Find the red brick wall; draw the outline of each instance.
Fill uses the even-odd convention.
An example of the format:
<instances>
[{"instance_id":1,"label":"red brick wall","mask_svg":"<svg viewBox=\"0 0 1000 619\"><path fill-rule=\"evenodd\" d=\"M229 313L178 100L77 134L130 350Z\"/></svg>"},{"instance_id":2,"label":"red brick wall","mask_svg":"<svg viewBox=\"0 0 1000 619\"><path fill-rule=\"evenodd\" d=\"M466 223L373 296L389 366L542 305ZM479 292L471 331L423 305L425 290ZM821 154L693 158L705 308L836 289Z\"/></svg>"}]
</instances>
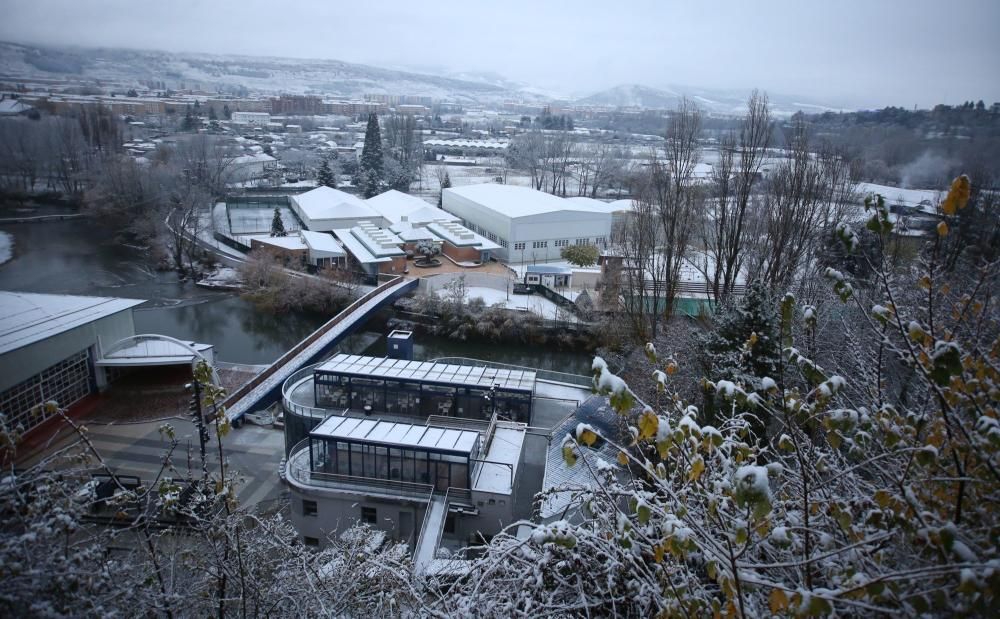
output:
<instances>
[{"instance_id":1,"label":"red brick wall","mask_svg":"<svg viewBox=\"0 0 1000 619\"><path fill-rule=\"evenodd\" d=\"M406 261L405 256L397 256L392 258L392 262L385 262L379 263L379 273L387 273L402 274L406 267Z\"/></svg>"},{"instance_id":2,"label":"red brick wall","mask_svg":"<svg viewBox=\"0 0 1000 619\"><path fill-rule=\"evenodd\" d=\"M443 253L455 261L464 262L481 261L481 253L479 249L471 247L457 247L446 241L443 243Z\"/></svg>"}]
</instances>

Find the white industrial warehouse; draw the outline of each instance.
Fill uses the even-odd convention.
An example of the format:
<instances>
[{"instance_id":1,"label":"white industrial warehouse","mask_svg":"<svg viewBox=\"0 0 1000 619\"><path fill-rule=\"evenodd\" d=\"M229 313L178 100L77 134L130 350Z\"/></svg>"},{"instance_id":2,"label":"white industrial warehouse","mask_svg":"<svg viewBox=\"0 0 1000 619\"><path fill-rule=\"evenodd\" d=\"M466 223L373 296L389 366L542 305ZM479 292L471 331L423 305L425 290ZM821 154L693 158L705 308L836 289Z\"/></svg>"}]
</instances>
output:
<instances>
[{"instance_id":1,"label":"white industrial warehouse","mask_svg":"<svg viewBox=\"0 0 1000 619\"><path fill-rule=\"evenodd\" d=\"M586 245L607 246L612 228L612 215L608 207L599 208L585 201L565 199L526 187L489 183L444 189L443 194L443 208L462 219L465 226L498 244L497 257L514 263L537 262L560 259L562 248L572 245Z\"/></svg>"}]
</instances>

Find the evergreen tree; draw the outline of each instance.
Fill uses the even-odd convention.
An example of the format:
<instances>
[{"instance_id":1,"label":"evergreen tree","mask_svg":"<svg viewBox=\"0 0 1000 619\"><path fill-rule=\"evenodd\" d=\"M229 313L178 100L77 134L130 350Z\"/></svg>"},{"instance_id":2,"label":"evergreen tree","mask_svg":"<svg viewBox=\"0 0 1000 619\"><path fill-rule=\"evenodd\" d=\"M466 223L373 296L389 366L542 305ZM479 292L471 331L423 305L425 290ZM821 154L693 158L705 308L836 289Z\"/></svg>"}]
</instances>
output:
<instances>
[{"instance_id":1,"label":"evergreen tree","mask_svg":"<svg viewBox=\"0 0 1000 619\"><path fill-rule=\"evenodd\" d=\"M226 119L230 119L231 117L231 111L228 105L229 104L224 104L223 111L223 115Z\"/></svg>"},{"instance_id":2,"label":"evergreen tree","mask_svg":"<svg viewBox=\"0 0 1000 619\"><path fill-rule=\"evenodd\" d=\"M384 180L384 167L381 136L377 114L372 112L369 116L359 168L358 177L358 184L366 199L379 194Z\"/></svg>"},{"instance_id":3,"label":"evergreen tree","mask_svg":"<svg viewBox=\"0 0 1000 619\"><path fill-rule=\"evenodd\" d=\"M283 222L279 208L280 207L275 206L271 226L270 237L283 237L287 235Z\"/></svg>"},{"instance_id":4,"label":"evergreen tree","mask_svg":"<svg viewBox=\"0 0 1000 619\"><path fill-rule=\"evenodd\" d=\"M208 116L209 120L216 120L218 119L216 111L214 106L209 107L209 112Z\"/></svg>"},{"instance_id":5,"label":"evergreen tree","mask_svg":"<svg viewBox=\"0 0 1000 619\"><path fill-rule=\"evenodd\" d=\"M714 328L702 337L702 361L707 375L712 381L727 380L753 387L755 377L773 377L777 373L780 350L780 344L773 305L765 287L756 282L750 286L739 304L721 309L715 320Z\"/></svg>"},{"instance_id":6,"label":"evergreen tree","mask_svg":"<svg viewBox=\"0 0 1000 619\"><path fill-rule=\"evenodd\" d=\"M329 164L329 160L327 157L323 157L319 166L317 174L317 181L319 186L324 186L334 188L336 188L335 178L332 172Z\"/></svg>"},{"instance_id":7,"label":"evergreen tree","mask_svg":"<svg viewBox=\"0 0 1000 619\"><path fill-rule=\"evenodd\" d=\"M190 107L187 107L185 116L182 122L182 130L189 131L194 130L196 126L196 120L194 116Z\"/></svg>"},{"instance_id":8,"label":"evergreen tree","mask_svg":"<svg viewBox=\"0 0 1000 619\"><path fill-rule=\"evenodd\" d=\"M439 198L438 205L439 208L443 207L443 190L452 187L452 186L448 172L446 171L443 179L440 185L441 190L439 194Z\"/></svg>"}]
</instances>

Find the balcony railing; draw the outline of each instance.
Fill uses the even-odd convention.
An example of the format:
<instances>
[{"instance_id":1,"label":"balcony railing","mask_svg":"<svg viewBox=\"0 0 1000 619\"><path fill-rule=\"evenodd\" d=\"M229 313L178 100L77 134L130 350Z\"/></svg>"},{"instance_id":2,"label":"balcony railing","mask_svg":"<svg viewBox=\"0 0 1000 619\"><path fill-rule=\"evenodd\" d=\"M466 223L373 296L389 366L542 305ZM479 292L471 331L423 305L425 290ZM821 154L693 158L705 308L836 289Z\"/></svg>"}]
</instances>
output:
<instances>
[{"instance_id":1,"label":"balcony railing","mask_svg":"<svg viewBox=\"0 0 1000 619\"><path fill-rule=\"evenodd\" d=\"M433 491L433 486L426 484L346 475L311 471L309 459L309 440L305 439L294 446L286 463L286 476L303 485L334 489L351 492L370 493L429 501Z\"/></svg>"},{"instance_id":2,"label":"balcony railing","mask_svg":"<svg viewBox=\"0 0 1000 619\"><path fill-rule=\"evenodd\" d=\"M282 402L287 412L303 417L324 418L330 414L330 410L313 406L308 406L294 401L293 392L296 386L303 380L312 378L314 368L321 364L317 363L305 367L292 374L282 385Z\"/></svg>"}]
</instances>

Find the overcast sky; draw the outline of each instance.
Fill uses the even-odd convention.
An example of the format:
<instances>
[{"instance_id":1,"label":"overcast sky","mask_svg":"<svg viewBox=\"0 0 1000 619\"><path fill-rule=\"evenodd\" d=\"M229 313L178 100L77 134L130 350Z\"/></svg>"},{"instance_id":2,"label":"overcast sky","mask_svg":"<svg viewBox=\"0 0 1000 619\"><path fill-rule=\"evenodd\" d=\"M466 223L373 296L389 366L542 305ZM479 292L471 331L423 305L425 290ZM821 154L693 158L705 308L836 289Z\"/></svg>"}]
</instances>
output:
<instances>
[{"instance_id":1,"label":"overcast sky","mask_svg":"<svg viewBox=\"0 0 1000 619\"><path fill-rule=\"evenodd\" d=\"M557 94L583 94L624 83L742 89L756 86L774 93L800 95L836 105L929 105L973 100L1000 101L1000 0L572 0L567 2L508 0L303 1L297 0L3 0L0 9L0 39L25 42L337 59L400 68L494 72Z\"/></svg>"}]
</instances>

